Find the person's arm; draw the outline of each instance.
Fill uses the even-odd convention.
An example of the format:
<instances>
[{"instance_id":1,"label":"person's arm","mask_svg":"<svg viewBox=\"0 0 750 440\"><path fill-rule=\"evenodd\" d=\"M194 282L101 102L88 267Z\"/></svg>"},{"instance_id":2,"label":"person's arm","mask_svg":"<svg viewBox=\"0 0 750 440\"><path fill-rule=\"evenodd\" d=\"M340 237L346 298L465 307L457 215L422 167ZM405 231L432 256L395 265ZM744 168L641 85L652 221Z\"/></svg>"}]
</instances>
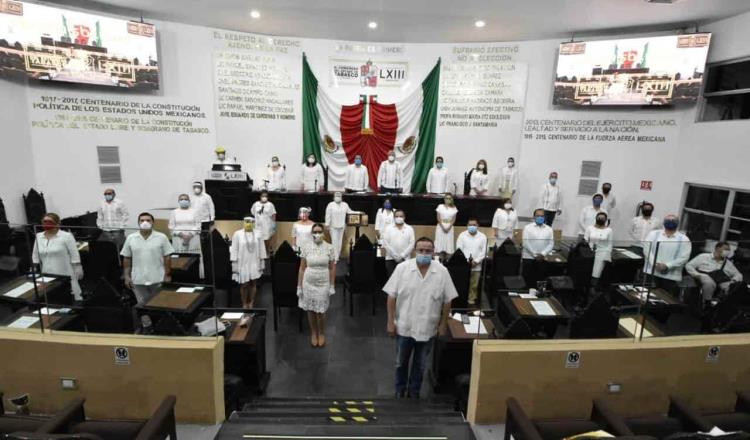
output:
<instances>
[{"instance_id":1,"label":"person's arm","mask_svg":"<svg viewBox=\"0 0 750 440\"><path fill-rule=\"evenodd\" d=\"M318 189L320 190L324 189L325 185L325 177L323 169L321 165L320 164L316 164L317 169L318 183Z\"/></svg>"},{"instance_id":2,"label":"person's arm","mask_svg":"<svg viewBox=\"0 0 750 440\"><path fill-rule=\"evenodd\" d=\"M699 277L700 273L696 268L702 263L703 255L705 254L699 254L688 262L685 266L686 272L691 276L695 278Z\"/></svg>"},{"instance_id":3,"label":"person's arm","mask_svg":"<svg viewBox=\"0 0 750 440\"><path fill-rule=\"evenodd\" d=\"M628 235L631 240L635 242L640 241L640 236L638 236L637 231L637 227L638 217L633 217L635 218L631 219L630 225L628 231Z\"/></svg>"},{"instance_id":4,"label":"person's arm","mask_svg":"<svg viewBox=\"0 0 750 440\"><path fill-rule=\"evenodd\" d=\"M447 334L447 321L450 313L451 307L451 301L443 304L441 315L438 327L438 334L443 335Z\"/></svg>"},{"instance_id":5,"label":"person's arm","mask_svg":"<svg viewBox=\"0 0 750 440\"><path fill-rule=\"evenodd\" d=\"M402 167L400 163L396 162L396 184L397 188L402 188L404 187L403 180L403 172Z\"/></svg>"},{"instance_id":6,"label":"person's arm","mask_svg":"<svg viewBox=\"0 0 750 440\"><path fill-rule=\"evenodd\" d=\"M330 285L329 292L331 295L335 293L335 287L336 269L336 265L335 260L331 259L329 262L329 281Z\"/></svg>"},{"instance_id":7,"label":"person's arm","mask_svg":"<svg viewBox=\"0 0 750 440\"><path fill-rule=\"evenodd\" d=\"M99 206L97 210L97 214L96 223L97 227L101 229L103 224L104 211L103 207L103 203L100 202Z\"/></svg>"},{"instance_id":8,"label":"person's arm","mask_svg":"<svg viewBox=\"0 0 750 440\"><path fill-rule=\"evenodd\" d=\"M426 192L429 193L431 192L431 188L433 176L433 171L431 168L428 173L427 179L426 182Z\"/></svg>"},{"instance_id":9,"label":"person's arm","mask_svg":"<svg viewBox=\"0 0 750 440\"><path fill-rule=\"evenodd\" d=\"M377 180L378 184L379 187L385 186L385 169L386 163L381 163L380 167L379 167Z\"/></svg>"},{"instance_id":10,"label":"person's arm","mask_svg":"<svg viewBox=\"0 0 750 440\"><path fill-rule=\"evenodd\" d=\"M362 164L362 169L363 181L362 188L365 192L370 190L369 183L369 174L366 166Z\"/></svg>"},{"instance_id":11,"label":"person's arm","mask_svg":"<svg viewBox=\"0 0 750 440\"><path fill-rule=\"evenodd\" d=\"M180 231L176 231L176 217L175 212L174 210L170 212L170 215L168 223L168 228L172 236L178 236Z\"/></svg>"},{"instance_id":12,"label":"person's arm","mask_svg":"<svg viewBox=\"0 0 750 440\"><path fill-rule=\"evenodd\" d=\"M518 185L518 173L519 172L516 171L512 172L511 181L511 185L512 193L514 193L517 191Z\"/></svg>"},{"instance_id":13,"label":"person's arm","mask_svg":"<svg viewBox=\"0 0 750 440\"><path fill-rule=\"evenodd\" d=\"M40 263L38 244L39 237L34 241L32 252L32 262L37 265Z\"/></svg>"},{"instance_id":14,"label":"person's arm","mask_svg":"<svg viewBox=\"0 0 750 440\"><path fill-rule=\"evenodd\" d=\"M580 212L578 221L579 231L584 231L584 234L587 229L586 218L586 212L587 208L585 206Z\"/></svg>"},{"instance_id":15,"label":"person's arm","mask_svg":"<svg viewBox=\"0 0 750 440\"><path fill-rule=\"evenodd\" d=\"M396 297L389 295L387 299L387 332L390 337L395 337L397 333L397 329L395 321L396 303Z\"/></svg>"},{"instance_id":16,"label":"person's arm","mask_svg":"<svg viewBox=\"0 0 750 440\"><path fill-rule=\"evenodd\" d=\"M415 237L414 232L412 228L410 228L409 233L409 241L407 246L405 252L402 257L403 260L408 259L411 255L415 245Z\"/></svg>"},{"instance_id":17,"label":"person's arm","mask_svg":"<svg viewBox=\"0 0 750 440\"><path fill-rule=\"evenodd\" d=\"M165 273L164 278L164 282L170 282L171 280L171 255L167 255L163 257L164 261L164 269Z\"/></svg>"},{"instance_id":18,"label":"person's arm","mask_svg":"<svg viewBox=\"0 0 750 440\"><path fill-rule=\"evenodd\" d=\"M379 237L382 227L383 215L381 209L377 209L379 210L376 212L375 224L374 228L376 232L377 233Z\"/></svg>"},{"instance_id":19,"label":"person's arm","mask_svg":"<svg viewBox=\"0 0 750 440\"><path fill-rule=\"evenodd\" d=\"M325 216L324 225L326 229L330 229L332 220L332 211L333 207L331 203L329 203L326 208Z\"/></svg>"},{"instance_id":20,"label":"person's arm","mask_svg":"<svg viewBox=\"0 0 750 440\"><path fill-rule=\"evenodd\" d=\"M215 208L214 203L211 196L207 194L206 195L207 199L208 197L209 217L209 221L214 221L215 219Z\"/></svg>"},{"instance_id":21,"label":"person's arm","mask_svg":"<svg viewBox=\"0 0 750 440\"><path fill-rule=\"evenodd\" d=\"M306 259L303 257L301 260L298 274L297 287L297 295L300 296L302 291L302 287L304 274L306 269Z\"/></svg>"},{"instance_id":22,"label":"person's arm","mask_svg":"<svg viewBox=\"0 0 750 440\"><path fill-rule=\"evenodd\" d=\"M557 212L559 216L562 212L563 196L563 194L561 188L558 188L557 208Z\"/></svg>"},{"instance_id":23,"label":"person's arm","mask_svg":"<svg viewBox=\"0 0 750 440\"><path fill-rule=\"evenodd\" d=\"M125 286L132 290L134 286L133 286L131 274L132 259L129 257L124 257L122 263L123 261L123 274L124 282Z\"/></svg>"},{"instance_id":24,"label":"person's arm","mask_svg":"<svg viewBox=\"0 0 750 440\"><path fill-rule=\"evenodd\" d=\"M522 239L521 237L522 242L521 244L523 249L525 250L533 256L537 255L536 254L531 246L532 240L527 238L526 230L525 228L522 232Z\"/></svg>"},{"instance_id":25,"label":"person's arm","mask_svg":"<svg viewBox=\"0 0 750 440\"><path fill-rule=\"evenodd\" d=\"M121 215L121 227L124 228L127 226L129 219L129 212L127 206L122 202L120 202L119 207L120 205Z\"/></svg>"},{"instance_id":26,"label":"person's arm","mask_svg":"<svg viewBox=\"0 0 750 440\"><path fill-rule=\"evenodd\" d=\"M391 245L390 242L388 235L388 230L386 229L387 230L383 232L382 239L382 245L385 249L386 250L386 254L397 259L399 257Z\"/></svg>"},{"instance_id":27,"label":"person's arm","mask_svg":"<svg viewBox=\"0 0 750 440\"><path fill-rule=\"evenodd\" d=\"M550 226L550 231L549 235L550 235L547 240L548 242L546 247L545 248L541 253L543 256L547 256L553 249L554 245L554 234Z\"/></svg>"},{"instance_id":28,"label":"person's arm","mask_svg":"<svg viewBox=\"0 0 750 440\"><path fill-rule=\"evenodd\" d=\"M70 260L71 264L76 265L81 265L81 260L80 255L75 239L72 235L67 235L65 240L65 244L66 250L69 255Z\"/></svg>"},{"instance_id":29,"label":"person's arm","mask_svg":"<svg viewBox=\"0 0 750 440\"><path fill-rule=\"evenodd\" d=\"M282 167L281 171L280 182L280 190L286 190L286 172L285 168Z\"/></svg>"},{"instance_id":30,"label":"person's arm","mask_svg":"<svg viewBox=\"0 0 750 440\"><path fill-rule=\"evenodd\" d=\"M297 249L297 244L296 231L295 224L293 224L292 227L291 233L292 241L292 245L293 249Z\"/></svg>"},{"instance_id":31,"label":"person's arm","mask_svg":"<svg viewBox=\"0 0 750 440\"><path fill-rule=\"evenodd\" d=\"M496 211L493 216L492 223L491 227L492 226L495 236L495 237L499 237L501 229L505 229L500 225L500 215L499 210L496 210Z\"/></svg>"},{"instance_id":32,"label":"person's arm","mask_svg":"<svg viewBox=\"0 0 750 440\"><path fill-rule=\"evenodd\" d=\"M480 241L480 247L476 256L474 260L477 264L481 264L484 259L486 258L487 244L487 240L486 236L481 240Z\"/></svg>"},{"instance_id":33,"label":"person's arm","mask_svg":"<svg viewBox=\"0 0 750 440\"><path fill-rule=\"evenodd\" d=\"M679 248L678 253L673 260L665 263L668 269L671 270L683 267L688 261L690 257L692 247L691 243L688 238L683 241L679 242Z\"/></svg>"},{"instance_id":34,"label":"person's arm","mask_svg":"<svg viewBox=\"0 0 750 440\"><path fill-rule=\"evenodd\" d=\"M585 228L584 236L584 240L587 242L590 242L591 228L587 227L588 228Z\"/></svg>"},{"instance_id":35,"label":"person's arm","mask_svg":"<svg viewBox=\"0 0 750 440\"><path fill-rule=\"evenodd\" d=\"M235 233L232 237L230 247L230 262L234 262L238 261L239 247L239 235Z\"/></svg>"}]
</instances>

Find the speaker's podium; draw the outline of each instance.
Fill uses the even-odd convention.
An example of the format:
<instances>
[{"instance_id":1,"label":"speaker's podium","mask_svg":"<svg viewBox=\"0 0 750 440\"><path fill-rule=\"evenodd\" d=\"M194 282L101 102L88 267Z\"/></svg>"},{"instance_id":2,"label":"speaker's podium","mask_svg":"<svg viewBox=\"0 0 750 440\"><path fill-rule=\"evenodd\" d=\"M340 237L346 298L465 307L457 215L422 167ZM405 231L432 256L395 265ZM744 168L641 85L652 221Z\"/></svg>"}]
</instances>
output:
<instances>
[{"instance_id":1,"label":"speaker's podium","mask_svg":"<svg viewBox=\"0 0 750 440\"><path fill-rule=\"evenodd\" d=\"M214 164L211 171L208 172L205 182L205 191L212 197L215 207L216 220L231 220L242 219L250 210L250 193L252 190L252 181L249 177L246 172L241 171L241 164Z\"/></svg>"}]
</instances>

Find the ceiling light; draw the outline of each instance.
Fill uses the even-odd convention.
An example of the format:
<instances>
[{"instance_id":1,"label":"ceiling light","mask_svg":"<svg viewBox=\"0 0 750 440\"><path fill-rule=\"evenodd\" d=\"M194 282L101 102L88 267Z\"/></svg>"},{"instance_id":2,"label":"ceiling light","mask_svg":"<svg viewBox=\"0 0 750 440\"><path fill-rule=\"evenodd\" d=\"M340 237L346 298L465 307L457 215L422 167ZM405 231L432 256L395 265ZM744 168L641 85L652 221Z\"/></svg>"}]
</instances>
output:
<instances>
[{"instance_id":1,"label":"ceiling light","mask_svg":"<svg viewBox=\"0 0 750 440\"><path fill-rule=\"evenodd\" d=\"M255 10L253 10L250 12L250 16L254 19L256 19L260 18L261 15L259 11Z\"/></svg>"},{"instance_id":2,"label":"ceiling light","mask_svg":"<svg viewBox=\"0 0 750 440\"><path fill-rule=\"evenodd\" d=\"M374 21L372 21L368 23L368 27L371 29L376 29L378 25L378 23Z\"/></svg>"},{"instance_id":3,"label":"ceiling light","mask_svg":"<svg viewBox=\"0 0 750 440\"><path fill-rule=\"evenodd\" d=\"M480 28L484 27L486 25L485 21L481 20L478 20L474 22L475 27Z\"/></svg>"}]
</instances>

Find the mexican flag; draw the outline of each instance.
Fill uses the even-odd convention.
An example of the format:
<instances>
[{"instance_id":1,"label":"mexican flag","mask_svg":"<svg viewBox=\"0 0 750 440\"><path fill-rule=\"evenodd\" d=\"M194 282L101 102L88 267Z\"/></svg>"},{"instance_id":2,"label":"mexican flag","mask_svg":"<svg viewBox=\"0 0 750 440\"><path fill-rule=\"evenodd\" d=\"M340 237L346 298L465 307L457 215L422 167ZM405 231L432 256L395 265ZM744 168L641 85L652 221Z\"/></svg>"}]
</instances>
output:
<instances>
[{"instance_id":1,"label":"mexican flag","mask_svg":"<svg viewBox=\"0 0 750 440\"><path fill-rule=\"evenodd\" d=\"M303 54L303 160L312 153L328 170L328 187L331 191L344 189L347 166L354 162L355 155L360 155L369 172L369 185L372 190L377 190L377 176L380 165L387 157L389 151L394 150L403 170L403 187L405 193L424 192L428 172L432 165L434 155L440 67L440 60L426 77L421 86L399 103L392 104L380 103L374 95L361 95L353 98L354 104L344 105L336 102L321 88L307 61Z\"/></svg>"}]
</instances>

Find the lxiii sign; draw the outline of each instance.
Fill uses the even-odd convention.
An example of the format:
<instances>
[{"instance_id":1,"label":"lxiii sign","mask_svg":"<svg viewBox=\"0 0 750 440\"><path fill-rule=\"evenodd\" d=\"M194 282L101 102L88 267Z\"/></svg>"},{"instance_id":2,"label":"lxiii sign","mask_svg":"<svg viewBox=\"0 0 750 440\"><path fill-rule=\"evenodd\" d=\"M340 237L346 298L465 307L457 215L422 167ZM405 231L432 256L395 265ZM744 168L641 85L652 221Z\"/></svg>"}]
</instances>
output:
<instances>
[{"instance_id":1,"label":"lxiii sign","mask_svg":"<svg viewBox=\"0 0 750 440\"><path fill-rule=\"evenodd\" d=\"M408 79L408 62L374 60L372 59L332 59L330 61L330 85L335 87L342 86L351 86L372 88L383 87L399 87L404 85Z\"/></svg>"}]
</instances>

